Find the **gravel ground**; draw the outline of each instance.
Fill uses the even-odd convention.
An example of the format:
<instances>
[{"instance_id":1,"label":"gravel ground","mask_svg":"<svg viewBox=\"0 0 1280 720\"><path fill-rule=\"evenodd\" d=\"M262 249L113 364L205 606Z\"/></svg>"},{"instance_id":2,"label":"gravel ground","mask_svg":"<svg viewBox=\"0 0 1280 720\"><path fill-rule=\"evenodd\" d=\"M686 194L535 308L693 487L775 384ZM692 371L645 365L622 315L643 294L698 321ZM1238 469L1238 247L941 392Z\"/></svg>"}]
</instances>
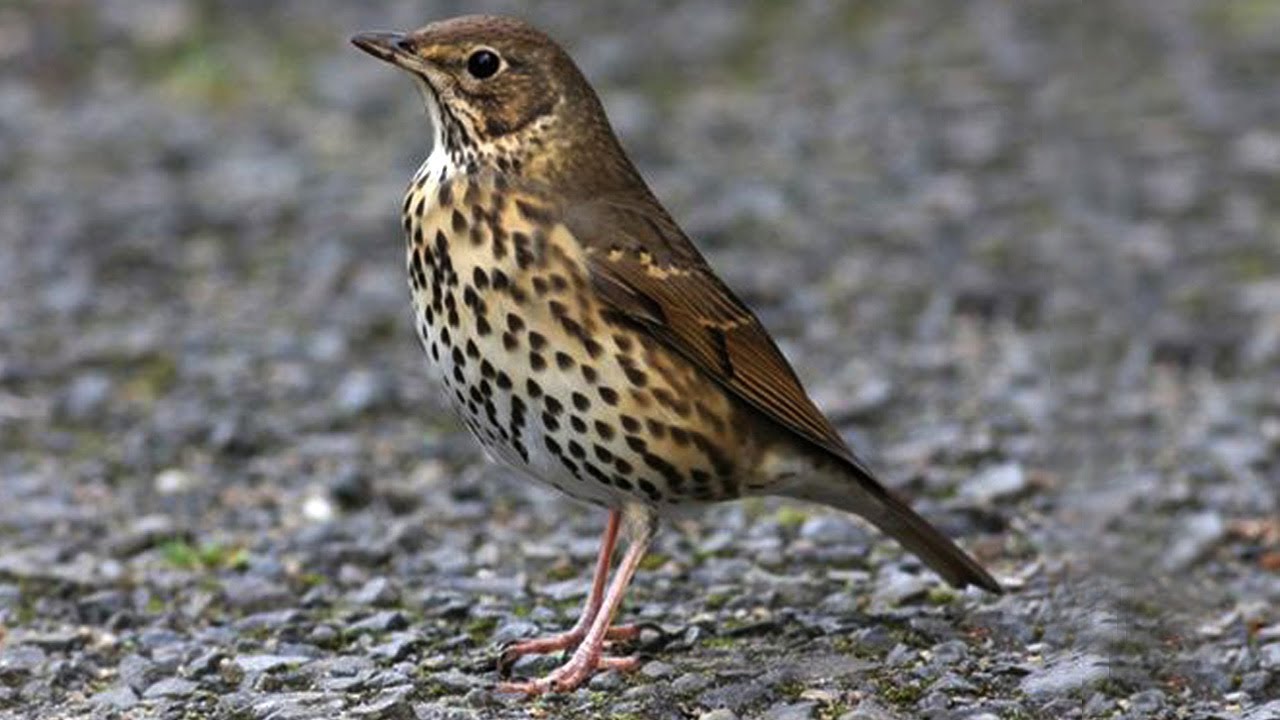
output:
<instances>
[{"instance_id":1,"label":"gravel ground","mask_svg":"<svg viewBox=\"0 0 1280 720\"><path fill-rule=\"evenodd\" d=\"M464 11L461 3L207 0L21 0L0 5L0 667L0 717L816 719L1280 718L1280 142L1280 3L1264 0L728 2L594 5L467 2L465 10L521 11L564 41L601 92L622 137L660 196L765 321L846 436L929 516L971 548L1012 590L1002 598L949 591L886 540L834 512L758 501L725 506L663 533L630 594L624 614L662 627L641 649L652 658L636 676L601 675L577 693L525 703L489 692L499 643L570 624L583 597L602 517L487 465L429 385L409 321L398 224L399 193L430 141L409 82L345 44L354 30L404 28ZM555 658L521 662L518 673L543 672Z\"/></svg>"}]
</instances>

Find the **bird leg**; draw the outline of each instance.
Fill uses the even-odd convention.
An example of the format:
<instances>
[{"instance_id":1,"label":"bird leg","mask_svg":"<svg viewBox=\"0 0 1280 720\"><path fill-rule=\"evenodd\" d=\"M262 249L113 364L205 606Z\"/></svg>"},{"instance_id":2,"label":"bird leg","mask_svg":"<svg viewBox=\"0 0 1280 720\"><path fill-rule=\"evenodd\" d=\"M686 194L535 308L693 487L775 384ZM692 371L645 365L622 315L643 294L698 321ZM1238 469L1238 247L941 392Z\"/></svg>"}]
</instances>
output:
<instances>
[{"instance_id":1,"label":"bird leg","mask_svg":"<svg viewBox=\"0 0 1280 720\"><path fill-rule=\"evenodd\" d=\"M622 514L620 510L611 510L602 539L591 588L580 615L574 626L568 631L549 636L520 641L505 648L497 661L497 667L500 677L507 677L513 665L520 657L533 654L544 654L576 648L586 635L602 604L613 551L615 547ZM611 626L605 634L608 641L630 641L639 637L643 629L640 625Z\"/></svg>"},{"instance_id":2,"label":"bird leg","mask_svg":"<svg viewBox=\"0 0 1280 720\"><path fill-rule=\"evenodd\" d=\"M602 656L606 640L611 639L611 631L622 630L629 634L638 634L639 628L611 628L611 621L621 603L626 590L649 546L655 526L652 516L646 515L642 526L631 541L611 585L601 601L597 602L589 626L569 661L546 676L533 681L501 683L498 687L498 692L512 692L536 695L550 691L565 692L575 690L599 669L633 670L640 665L640 659L633 657L612 657ZM614 510L610 516L609 528L606 532L606 545L610 543L610 531L616 536L616 523L621 513ZM598 573L595 585L603 583ZM586 609L591 609L590 598Z\"/></svg>"}]
</instances>

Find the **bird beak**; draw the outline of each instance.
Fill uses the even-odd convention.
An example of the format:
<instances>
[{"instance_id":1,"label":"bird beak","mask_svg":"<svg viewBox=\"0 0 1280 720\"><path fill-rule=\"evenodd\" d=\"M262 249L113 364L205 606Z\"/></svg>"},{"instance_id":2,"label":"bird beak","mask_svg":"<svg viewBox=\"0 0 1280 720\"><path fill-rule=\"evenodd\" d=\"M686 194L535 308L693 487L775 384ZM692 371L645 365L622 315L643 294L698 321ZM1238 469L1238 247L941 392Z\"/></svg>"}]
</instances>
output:
<instances>
[{"instance_id":1,"label":"bird beak","mask_svg":"<svg viewBox=\"0 0 1280 720\"><path fill-rule=\"evenodd\" d=\"M351 39L352 43L360 49L379 59L411 71L422 71L423 61L415 52L408 36L400 33L386 32L366 32L354 35Z\"/></svg>"}]
</instances>

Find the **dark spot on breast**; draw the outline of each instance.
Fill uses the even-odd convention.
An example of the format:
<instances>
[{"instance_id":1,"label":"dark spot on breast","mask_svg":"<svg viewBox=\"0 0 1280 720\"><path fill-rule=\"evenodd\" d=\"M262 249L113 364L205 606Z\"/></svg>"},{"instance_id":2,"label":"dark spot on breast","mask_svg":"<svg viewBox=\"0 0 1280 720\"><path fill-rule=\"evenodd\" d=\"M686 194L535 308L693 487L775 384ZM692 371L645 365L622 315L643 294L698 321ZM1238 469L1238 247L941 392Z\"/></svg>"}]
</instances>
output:
<instances>
[{"instance_id":1,"label":"dark spot on breast","mask_svg":"<svg viewBox=\"0 0 1280 720\"><path fill-rule=\"evenodd\" d=\"M546 368L547 364L545 358L540 353L532 352L529 355L530 368L536 372L540 372Z\"/></svg>"},{"instance_id":2,"label":"dark spot on breast","mask_svg":"<svg viewBox=\"0 0 1280 720\"><path fill-rule=\"evenodd\" d=\"M646 451L647 447L646 441L642 438L635 435L628 435L625 440L628 447L638 453L642 453Z\"/></svg>"},{"instance_id":3,"label":"dark spot on breast","mask_svg":"<svg viewBox=\"0 0 1280 720\"><path fill-rule=\"evenodd\" d=\"M616 390L607 386L601 386L597 388L598 394L605 403L611 406L616 406L619 401L619 396Z\"/></svg>"},{"instance_id":4,"label":"dark spot on breast","mask_svg":"<svg viewBox=\"0 0 1280 720\"><path fill-rule=\"evenodd\" d=\"M483 269L479 267L476 267L473 272L473 282L477 289L484 290L489 287L489 278Z\"/></svg>"},{"instance_id":5,"label":"dark spot on breast","mask_svg":"<svg viewBox=\"0 0 1280 720\"><path fill-rule=\"evenodd\" d=\"M620 457L615 459L614 466L618 472L624 475L629 475L633 473L634 468L630 462Z\"/></svg>"},{"instance_id":6,"label":"dark spot on breast","mask_svg":"<svg viewBox=\"0 0 1280 720\"><path fill-rule=\"evenodd\" d=\"M585 434L587 430L587 425L581 416L575 414L570 417L570 427L576 432L580 434Z\"/></svg>"},{"instance_id":7,"label":"dark spot on breast","mask_svg":"<svg viewBox=\"0 0 1280 720\"><path fill-rule=\"evenodd\" d=\"M492 379L496 377L496 371L495 369L488 359L483 359L480 368L482 377L486 379Z\"/></svg>"},{"instance_id":8,"label":"dark spot on breast","mask_svg":"<svg viewBox=\"0 0 1280 720\"><path fill-rule=\"evenodd\" d=\"M548 288L547 280L540 276L534 276L532 279L532 285L535 292L539 297L546 295Z\"/></svg>"},{"instance_id":9,"label":"dark spot on breast","mask_svg":"<svg viewBox=\"0 0 1280 720\"><path fill-rule=\"evenodd\" d=\"M555 416L548 412L543 412L541 418L544 426L548 431L553 432L557 431L560 428L559 421Z\"/></svg>"},{"instance_id":10,"label":"dark spot on breast","mask_svg":"<svg viewBox=\"0 0 1280 720\"><path fill-rule=\"evenodd\" d=\"M620 422L625 432L632 433L640 432L641 427L641 423L635 418L629 415L620 415Z\"/></svg>"},{"instance_id":11,"label":"dark spot on breast","mask_svg":"<svg viewBox=\"0 0 1280 720\"><path fill-rule=\"evenodd\" d=\"M568 280L562 275L558 273L552 273L549 278L553 290L557 292L563 292L567 290L569 285Z\"/></svg>"},{"instance_id":12,"label":"dark spot on breast","mask_svg":"<svg viewBox=\"0 0 1280 720\"><path fill-rule=\"evenodd\" d=\"M483 337L488 335L492 332L492 328L485 315L481 314L476 316L476 331L479 336Z\"/></svg>"},{"instance_id":13,"label":"dark spot on breast","mask_svg":"<svg viewBox=\"0 0 1280 720\"><path fill-rule=\"evenodd\" d=\"M544 407L553 414L558 415L563 412L563 404L558 399L551 395L547 395L544 400Z\"/></svg>"},{"instance_id":14,"label":"dark spot on breast","mask_svg":"<svg viewBox=\"0 0 1280 720\"><path fill-rule=\"evenodd\" d=\"M542 389L536 381L531 378L526 380L526 392L531 398L536 399L542 395Z\"/></svg>"},{"instance_id":15,"label":"dark spot on breast","mask_svg":"<svg viewBox=\"0 0 1280 720\"><path fill-rule=\"evenodd\" d=\"M661 422L651 418L646 418L646 427L650 434L657 438L661 438L665 436L666 430L666 426Z\"/></svg>"},{"instance_id":16,"label":"dark spot on breast","mask_svg":"<svg viewBox=\"0 0 1280 720\"><path fill-rule=\"evenodd\" d=\"M556 364L560 370L569 370L574 364L574 360L569 354L562 351L556 351L555 356Z\"/></svg>"},{"instance_id":17,"label":"dark spot on breast","mask_svg":"<svg viewBox=\"0 0 1280 720\"><path fill-rule=\"evenodd\" d=\"M576 391L572 393L571 399L574 405L579 411L587 411L590 407L590 401L586 396L579 392Z\"/></svg>"},{"instance_id":18,"label":"dark spot on breast","mask_svg":"<svg viewBox=\"0 0 1280 720\"><path fill-rule=\"evenodd\" d=\"M508 313L506 319L508 330L513 333L519 333L523 331L525 327L525 322L520 316L514 313Z\"/></svg>"},{"instance_id":19,"label":"dark spot on breast","mask_svg":"<svg viewBox=\"0 0 1280 720\"><path fill-rule=\"evenodd\" d=\"M607 486L611 484L610 478L595 465L589 462L584 462L583 464L586 472L590 477L598 482Z\"/></svg>"},{"instance_id":20,"label":"dark spot on breast","mask_svg":"<svg viewBox=\"0 0 1280 720\"><path fill-rule=\"evenodd\" d=\"M502 343L505 350L510 351L514 351L518 346L518 341L515 335L508 331L502 333Z\"/></svg>"},{"instance_id":21,"label":"dark spot on breast","mask_svg":"<svg viewBox=\"0 0 1280 720\"><path fill-rule=\"evenodd\" d=\"M545 208L522 199L517 199L515 204L518 211L525 219L535 224L549 224L553 221L550 211Z\"/></svg>"},{"instance_id":22,"label":"dark spot on breast","mask_svg":"<svg viewBox=\"0 0 1280 720\"><path fill-rule=\"evenodd\" d=\"M666 388L659 387L652 390L652 394L655 400L661 405L682 417L688 417L691 410L689 403L672 395Z\"/></svg>"},{"instance_id":23,"label":"dark spot on breast","mask_svg":"<svg viewBox=\"0 0 1280 720\"><path fill-rule=\"evenodd\" d=\"M454 347L452 351L452 358L455 365L461 368L466 366L466 359L461 351L458 347Z\"/></svg>"},{"instance_id":24,"label":"dark spot on breast","mask_svg":"<svg viewBox=\"0 0 1280 720\"><path fill-rule=\"evenodd\" d=\"M674 425L669 427L671 438L677 445L682 447L690 445L690 438L688 432L682 428Z\"/></svg>"},{"instance_id":25,"label":"dark spot on breast","mask_svg":"<svg viewBox=\"0 0 1280 720\"><path fill-rule=\"evenodd\" d=\"M494 289L500 291L508 289L510 286L510 282L508 276L500 269L493 269L492 274L492 284Z\"/></svg>"},{"instance_id":26,"label":"dark spot on breast","mask_svg":"<svg viewBox=\"0 0 1280 720\"><path fill-rule=\"evenodd\" d=\"M642 371L633 367L628 367L624 368L624 372L629 382L636 387L644 387L647 383L647 375Z\"/></svg>"},{"instance_id":27,"label":"dark spot on breast","mask_svg":"<svg viewBox=\"0 0 1280 720\"><path fill-rule=\"evenodd\" d=\"M558 318L562 318L562 323L566 317L568 310L564 303L557 300L552 300L548 302L548 307L552 315Z\"/></svg>"},{"instance_id":28,"label":"dark spot on breast","mask_svg":"<svg viewBox=\"0 0 1280 720\"><path fill-rule=\"evenodd\" d=\"M479 358L480 353L478 347L471 338L466 341L466 353L469 358Z\"/></svg>"},{"instance_id":29,"label":"dark spot on breast","mask_svg":"<svg viewBox=\"0 0 1280 720\"><path fill-rule=\"evenodd\" d=\"M604 350L603 346L595 340L586 336L583 340L584 347L588 353L593 358L598 358L603 354Z\"/></svg>"},{"instance_id":30,"label":"dark spot on breast","mask_svg":"<svg viewBox=\"0 0 1280 720\"><path fill-rule=\"evenodd\" d=\"M614 475L612 479L615 486L625 491L631 491L633 487L632 483L625 478L619 475Z\"/></svg>"},{"instance_id":31,"label":"dark spot on breast","mask_svg":"<svg viewBox=\"0 0 1280 720\"><path fill-rule=\"evenodd\" d=\"M570 454L574 457L580 459L584 459L586 456L586 452L583 446L575 440L570 439L568 443L568 449Z\"/></svg>"},{"instance_id":32,"label":"dark spot on breast","mask_svg":"<svg viewBox=\"0 0 1280 720\"><path fill-rule=\"evenodd\" d=\"M593 384L597 381L598 375L597 371L590 365L583 364L581 367L581 372L584 379L587 383Z\"/></svg>"},{"instance_id":33,"label":"dark spot on breast","mask_svg":"<svg viewBox=\"0 0 1280 720\"><path fill-rule=\"evenodd\" d=\"M511 390L513 386L510 376L504 371L498 371L495 381L498 388L502 390Z\"/></svg>"},{"instance_id":34,"label":"dark spot on breast","mask_svg":"<svg viewBox=\"0 0 1280 720\"><path fill-rule=\"evenodd\" d=\"M651 468L659 472L667 482L670 488L674 491L679 492L686 480L676 467L668 461L657 455L650 453L646 453L643 457L645 463Z\"/></svg>"},{"instance_id":35,"label":"dark spot on breast","mask_svg":"<svg viewBox=\"0 0 1280 720\"><path fill-rule=\"evenodd\" d=\"M453 199L452 194L452 187L451 183L445 183L440 186L438 193L438 204L442 206L447 206L451 205Z\"/></svg>"},{"instance_id":36,"label":"dark spot on breast","mask_svg":"<svg viewBox=\"0 0 1280 720\"><path fill-rule=\"evenodd\" d=\"M610 425L602 421L598 420L594 422L594 429L601 439L608 441L614 437L616 433L615 429Z\"/></svg>"},{"instance_id":37,"label":"dark spot on breast","mask_svg":"<svg viewBox=\"0 0 1280 720\"><path fill-rule=\"evenodd\" d=\"M546 337L537 331L530 331L528 337L531 348L536 351L540 351L546 346L547 342Z\"/></svg>"},{"instance_id":38,"label":"dark spot on breast","mask_svg":"<svg viewBox=\"0 0 1280 720\"><path fill-rule=\"evenodd\" d=\"M660 499L661 495L656 487L648 480L641 479L638 482L640 488L651 500L656 501Z\"/></svg>"}]
</instances>

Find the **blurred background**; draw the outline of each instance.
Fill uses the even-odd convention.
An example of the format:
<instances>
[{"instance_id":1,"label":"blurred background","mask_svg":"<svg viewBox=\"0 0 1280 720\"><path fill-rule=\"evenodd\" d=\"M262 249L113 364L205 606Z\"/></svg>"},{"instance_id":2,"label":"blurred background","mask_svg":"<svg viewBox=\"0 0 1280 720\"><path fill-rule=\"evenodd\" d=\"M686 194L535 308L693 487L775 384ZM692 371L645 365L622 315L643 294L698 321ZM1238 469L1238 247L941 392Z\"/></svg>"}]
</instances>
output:
<instances>
[{"instance_id":1,"label":"blurred background","mask_svg":"<svg viewBox=\"0 0 1280 720\"><path fill-rule=\"evenodd\" d=\"M1280 691L1280 128L1280 3L1267 0L720 2L623 3L173 0L11 0L0 5L0 499L0 709L70 717L96 708L136 714L195 708L255 718L383 705L422 717L523 716L478 690L493 643L563 624L576 613L602 517L486 465L427 380L409 317L398 212L403 185L429 151L429 127L408 78L347 45L354 31L409 28L467 11L520 14L562 41L600 93L621 139L659 197L776 336L817 400L870 463L1006 580L1014 592L1003 599L945 593L889 543L838 516L764 501L722 507L663 536L627 607L678 638L639 682L613 677L555 707L562 716L695 717L714 710L793 717L1129 716L1256 717ZM816 657L860 659L857 665L811 677ZM345 676L331 667L342 656L359 666Z\"/></svg>"}]
</instances>

